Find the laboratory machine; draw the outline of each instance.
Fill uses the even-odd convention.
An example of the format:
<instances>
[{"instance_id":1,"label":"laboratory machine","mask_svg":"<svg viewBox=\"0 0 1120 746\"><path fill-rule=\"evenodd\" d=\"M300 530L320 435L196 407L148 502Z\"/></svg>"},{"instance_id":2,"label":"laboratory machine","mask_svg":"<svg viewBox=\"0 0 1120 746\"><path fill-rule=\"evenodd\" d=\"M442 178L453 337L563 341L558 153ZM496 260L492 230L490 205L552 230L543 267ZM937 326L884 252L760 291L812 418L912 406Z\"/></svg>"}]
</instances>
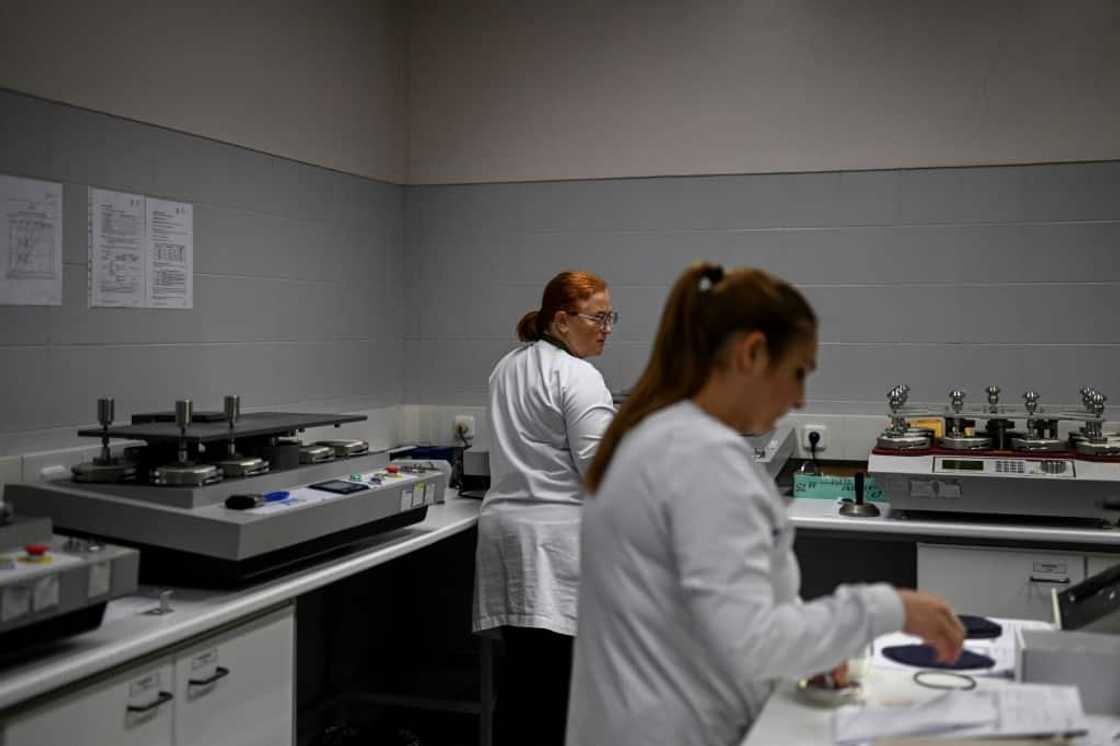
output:
<instances>
[{"instance_id":1,"label":"laboratory machine","mask_svg":"<svg viewBox=\"0 0 1120 746\"><path fill-rule=\"evenodd\" d=\"M912 511L991 514L1057 520L1070 519L1115 525L1120 519L1120 434L1104 431L1106 396L1092 387L1081 389L1082 409L1048 408L1041 403L1039 393L1029 389L1015 405L1000 401L1000 386L987 386L985 400L975 405L966 404L967 393L959 388L949 391L949 403L943 407L908 406L909 387L901 384L888 391L890 426L879 435L869 458L869 471L890 503L892 511Z\"/></svg>"},{"instance_id":2,"label":"laboratory machine","mask_svg":"<svg viewBox=\"0 0 1120 746\"><path fill-rule=\"evenodd\" d=\"M128 425L113 426L113 401L105 398L98 403L99 427L80 430L78 434L102 439L100 456L74 468L69 478L5 485L4 497L23 515L50 517L57 529L95 543L112 540L141 550L141 581L197 586L227 586L252 582L367 539L372 535L423 521L428 506L442 500L450 467L439 462L389 463L388 452L373 452L363 440L333 439L304 443L298 437L307 429L365 420L363 415L268 412L241 414L239 397L228 395L222 412L196 420L190 400L177 401L173 412L140 414ZM108 445L112 438L134 442L115 455Z\"/></svg>"},{"instance_id":3,"label":"laboratory machine","mask_svg":"<svg viewBox=\"0 0 1120 746\"><path fill-rule=\"evenodd\" d=\"M0 658L7 659L47 642L99 626L108 601L136 591L139 556L136 550L101 541L93 541L54 534L51 519L16 514L9 503L0 502Z\"/></svg>"}]
</instances>

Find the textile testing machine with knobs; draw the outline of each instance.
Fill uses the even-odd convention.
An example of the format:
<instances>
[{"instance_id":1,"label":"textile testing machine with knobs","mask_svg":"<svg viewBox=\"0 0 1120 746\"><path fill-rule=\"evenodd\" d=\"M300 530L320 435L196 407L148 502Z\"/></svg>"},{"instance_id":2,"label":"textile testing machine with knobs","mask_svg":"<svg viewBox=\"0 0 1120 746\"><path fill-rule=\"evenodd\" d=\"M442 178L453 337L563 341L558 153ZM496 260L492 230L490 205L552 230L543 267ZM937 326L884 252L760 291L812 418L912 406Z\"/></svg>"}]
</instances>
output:
<instances>
[{"instance_id":1,"label":"textile testing machine with knobs","mask_svg":"<svg viewBox=\"0 0 1120 746\"><path fill-rule=\"evenodd\" d=\"M109 600L135 592L137 585L139 556L136 550L103 542L97 542L54 534L50 518L16 515L9 503L0 502L0 659L25 652L31 647L99 626Z\"/></svg>"},{"instance_id":2,"label":"textile testing machine with knobs","mask_svg":"<svg viewBox=\"0 0 1120 746\"><path fill-rule=\"evenodd\" d=\"M1051 410L1042 405L1037 391L1024 392L1022 405L1013 406L1001 403L999 386L987 386L985 403L967 406L965 390L951 389L947 406L940 408L908 407L909 386L901 385L888 391L890 426L880 434L869 458L869 469L894 511L939 511L1040 517L1054 519L1077 519L1114 524L1120 521L1120 435L1103 431L1106 396L1088 385L1081 390L1083 408L1078 411ZM943 431L911 426L914 420L942 419ZM1059 435L1061 422L1075 423L1066 437Z\"/></svg>"},{"instance_id":3,"label":"textile testing machine with knobs","mask_svg":"<svg viewBox=\"0 0 1120 746\"><path fill-rule=\"evenodd\" d=\"M246 583L377 534L424 520L429 505L442 500L451 468L442 462L389 462L388 452L371 452L365 440L337 439L304 444L295 436L306 429L366 420L363 415L266 412L241 415L239 396L226 396L223 411L195 414L190 400L177 400L174 411L133 415L131 425L113 426L113 399L98 401L99 428L81 429L78 434L102 439L100 456L73 468L71 478L5 485L4 498L23 515L49 517L60 530L96 541L106 538L141 549L140 580L194 586L222 586ZM112 437L144 442L115 457L108 446Z\"/></svg>"}]
</instances>

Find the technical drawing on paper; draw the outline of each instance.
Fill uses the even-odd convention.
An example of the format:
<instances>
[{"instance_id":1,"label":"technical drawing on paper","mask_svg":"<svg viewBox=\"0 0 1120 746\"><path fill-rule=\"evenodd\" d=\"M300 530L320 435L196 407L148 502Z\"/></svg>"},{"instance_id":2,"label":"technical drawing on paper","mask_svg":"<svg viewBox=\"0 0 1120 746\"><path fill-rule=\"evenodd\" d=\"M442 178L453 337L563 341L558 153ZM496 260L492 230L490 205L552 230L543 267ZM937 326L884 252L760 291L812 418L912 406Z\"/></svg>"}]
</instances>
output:
<instances>
[{"instance_id":1,"label":"technical drawing on paper","mask_svg":"<svg viewBox=\"0 0 1120 746\"><path fill-rule=\"evenodd\" d=\"M26 278L57 279L59 270L55 262L55 223L52 204L45 204L26 199L9 199L7 206L9 229L9 250L6 265L6 277L11 278Z\"/></svg>"}]
</instances>

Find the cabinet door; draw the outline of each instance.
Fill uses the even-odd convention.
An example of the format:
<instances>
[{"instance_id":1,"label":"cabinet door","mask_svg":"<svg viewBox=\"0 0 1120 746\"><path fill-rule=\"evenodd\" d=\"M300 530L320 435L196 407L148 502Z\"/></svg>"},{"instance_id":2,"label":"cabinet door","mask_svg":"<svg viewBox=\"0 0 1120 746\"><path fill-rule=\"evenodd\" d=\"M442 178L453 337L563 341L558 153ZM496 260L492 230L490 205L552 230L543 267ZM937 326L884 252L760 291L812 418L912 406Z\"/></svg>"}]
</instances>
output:
<instances>
[{"instance_id":1,"label":"cabinet door","mask_svg":"<svg viewBox=\"0 0 1120 746\"><path fill-rule=\"evenodd\" d=\"M51 699L38 707L11 717L4 724L3 746L79 746L83 745L142 746L170 746L172 742L172 722L175 707L173 669L169 661L134 669L66 695Z\"/></svg>"},{"instance_id":2,"label":"cabinet door","mask_svg":"<svg viewBox=\"0 0 1120 746\"><path fill-rule=\"evenodd\" d=\"M1053 620L1051 590L1065 588L1085 578L1085 560L1082 554L918 543L917 557L918 589L942 595L958 613L1049 621Z\"/></svg>"},{"instance_id":3,"label":"cabinet door","mask_svg":"<svg viewBox=\"0 0 1120 746\"><path fill-rule=\"evenodd\" d=\"M283 746L293 743L294 681L294 615L291 605L202 641L177 655L175 661L177 704L175 715L176 746Z\"/></svg>"},{"instance_id":4,"label":"cabinet door","mask_svg":"<svg viewBox=\"0 0 1120 746\"><path fill-rule=\"evenodd\" d=\"M1112 554L1108 555L1100 554L1092 554L1087 556L1087 576L1091 576L1097 574L1120 564L1120 554Z\"/></svg>"}]
</instances>

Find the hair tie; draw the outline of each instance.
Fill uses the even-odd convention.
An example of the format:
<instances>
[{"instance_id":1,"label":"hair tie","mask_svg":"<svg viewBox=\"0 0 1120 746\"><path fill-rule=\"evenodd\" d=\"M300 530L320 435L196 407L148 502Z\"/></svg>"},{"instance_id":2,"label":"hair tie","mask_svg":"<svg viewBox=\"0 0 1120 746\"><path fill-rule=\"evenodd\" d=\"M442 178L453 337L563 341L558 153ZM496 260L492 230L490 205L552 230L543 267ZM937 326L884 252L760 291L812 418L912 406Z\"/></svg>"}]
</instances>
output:
<instances>
[{"instance_id":1,"label":"hair tie","mask_svg":"<svg viewBox=\"0 0 1120 746\"><path fill-rule=\"evenodd\" d=\"M721 265L714 265L705 269L702 274L698 283L699 292L708 292L723 279L725 273Z\"/></svg>"}]
</instances>

